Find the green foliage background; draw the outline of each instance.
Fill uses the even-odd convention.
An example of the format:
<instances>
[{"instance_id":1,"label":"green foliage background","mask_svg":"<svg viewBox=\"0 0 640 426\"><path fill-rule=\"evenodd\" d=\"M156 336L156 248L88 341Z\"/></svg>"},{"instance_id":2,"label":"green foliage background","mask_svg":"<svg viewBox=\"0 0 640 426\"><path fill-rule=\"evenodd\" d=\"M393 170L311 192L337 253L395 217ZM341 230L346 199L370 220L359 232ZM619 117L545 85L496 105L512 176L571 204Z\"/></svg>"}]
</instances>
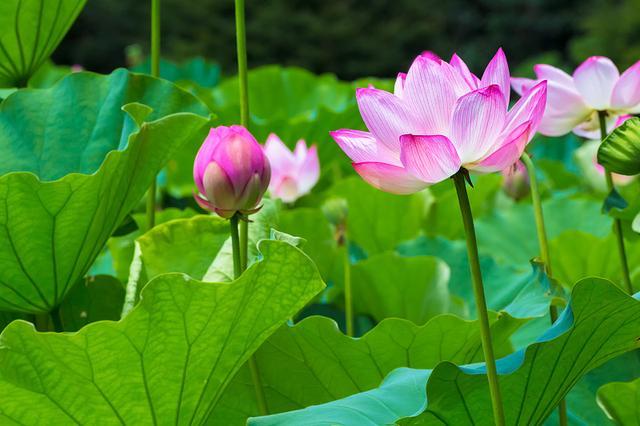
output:
<instances>
[{"instance_id":1,"label":"green foliage background","mask_svg":"<svg viewBox=\"0 0 640 426\"><path fill-rule=\"evenodd\" d=\"M250 0L246 3L249 62L252 67L265 64L297 65L318 73L332 72L344 79L353 79L367 75L389 77L408 65L418 52L428 49L447 57L455 50L475 69L482 67L498 46L504 46L513 69L521 70L520 74L530 73L530 65L536 60L573 66L589 55L610 55L621 68L629 66L640 55L640 47L634 43L640 37L640 0L435 0ZM148 2L132 0L90 0L55 57L57 63L79 63L89 69L104 72L125 64L125 47L133 43L139 43L143 52L148 52ZM199 54L219 61L225 74L235 73L235 39L233 23L233 2L216 0L162 0L162 54L177 61ZM614 21L617 25L600 25Z\"/></svg>"}]
</instances>

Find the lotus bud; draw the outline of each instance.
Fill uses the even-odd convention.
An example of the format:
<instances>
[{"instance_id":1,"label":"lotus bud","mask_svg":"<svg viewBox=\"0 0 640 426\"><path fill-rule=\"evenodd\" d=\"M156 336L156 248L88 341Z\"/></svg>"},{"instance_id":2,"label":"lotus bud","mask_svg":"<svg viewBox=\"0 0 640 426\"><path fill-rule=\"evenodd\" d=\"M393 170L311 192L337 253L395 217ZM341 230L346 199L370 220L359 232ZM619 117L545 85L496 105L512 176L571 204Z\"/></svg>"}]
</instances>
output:
<instances>
[{"instance_id":1,"label":"lotus bud","mask_svg":"<svg viewBox=\"0 0 640 426\"><path fill-rule=\"evenodd\" d=\"M346 242L346 232L348 212L348 202L343 198L332 197L328 199L322 206L322 210L325 216L335 228L335 233L334 237L339 246L343 246Z\"/></svg>"},{"instance_id":2,"label":"lotus bud","mask_svg":"<svg viewBox=\"0 0 640 426\"><path fill-rule=\"evenodd\" d=\"M530 191L529 180L527 170L524 164L519 160L508 168L502 171L502 174L504 178L502 187L506 194L517 201L527 196Z\"/></svg>"},{"instance_id":3,"label":"lotus bud","mask_svg":"<svg viewBox=\"0 0 640 426\"><path fill-rule=\"evenodd\" d=\"M346 222L348 213L348 203L344 198L332 197L325 201L325 202L322 206L322 210L326 218L334 225L338 225Z\"/></svg>"},{"instance_id":4,"label":"lotus bud","mask_svg":"<svg viewBox=\"0 0 640 426\"><path fill-rule=\"evenodd\" d=\"M229 127L221 126L211 129L196 156L194 164L194 180L199 192L193 196L202 208L214 212L223 218L229 218L238 212L243 215L252 214L259 210L259 204L269 184L271 174L269 162L260 145L252 135L242 126L234 125Z\"/></svg>"}]
</instances>

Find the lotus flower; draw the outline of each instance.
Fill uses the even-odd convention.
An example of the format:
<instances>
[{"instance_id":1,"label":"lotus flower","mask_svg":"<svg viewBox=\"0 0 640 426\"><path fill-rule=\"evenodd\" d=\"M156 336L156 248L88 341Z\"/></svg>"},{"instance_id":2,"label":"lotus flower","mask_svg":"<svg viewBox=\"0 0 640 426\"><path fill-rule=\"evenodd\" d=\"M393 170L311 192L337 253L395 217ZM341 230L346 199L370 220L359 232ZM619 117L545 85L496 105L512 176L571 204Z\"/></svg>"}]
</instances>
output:
<instances>
[{"instance_id":1,"label":"lotus flower","mask_svg":"<svg viewBox=\"0 0 640 426\"><path fill-rule=\"evenodd\" d=\"M330 133L341 148L353 160L353 166L365 181L383 191L400 194L413 193L452 176L462 168L480 172L498 172L512 165L520 156L537 129L545 107L546 82L539 82L508 111L510 92L510 77L506 58L501 48L488 65L480 79L471 73L461 58L454 54L449 63L430 53L424 53L415 59L407 74L399 73L393 94L373 88L358 89L356 95L360 112L369 132L343 129Z\"/></svg>"},{"instance_id":2,"label":"lotus flower","mask_svg":"<svg viewBox=\"0 0 640 426\"><path fill-rule=\"evenodd\" d=\"M539 64L533 67L538 80L522 78L512 78L512 86L517 93L524 94L539 81L543 79L548 81L548 95L547 106L539 129L540 133L550 136L560 136L572 131L576 134L591 139L600 139L600 132L598 111L605 111L607 115L606 120L607 132L612 131L620 115L640 113L640 60L621 75L613 62L608 58L600 56L593 56L584 61L574 72L572 76L559 69L549 65Z\"/></svg>"},{"instance_id":3,"label":"lotus flower","mask_svg":"<svg viewBox=\"0 0 640 426\"><path fill-rule=\"evenodd\" d=\"M272 168L272 178L269 187L270 194L274 197L289 203L293 202L303 195L308 194L319 179L320 169L316 145L308 148L304 140L298 140L294 152L288 149L279 137L273 133L268 136L265 146L265 151Z\"/></svg>"},{"instance_id":4,"label":"lotus flower","mask_svg":"<svg viewBox=\"0 0 640 426\"><path fill-rule=\"evenodd\" d=\"M269 184L271 172L269 162L261 146L251 134L242 126L233 125L229 127L221 126L211 129L196 156L194 164L194 180L200 193L195 194L195 199L202 208L212 211L225 218L229 218L238 212L245 215L257 212L259 204Z\"/></svg>"}]
</instances>

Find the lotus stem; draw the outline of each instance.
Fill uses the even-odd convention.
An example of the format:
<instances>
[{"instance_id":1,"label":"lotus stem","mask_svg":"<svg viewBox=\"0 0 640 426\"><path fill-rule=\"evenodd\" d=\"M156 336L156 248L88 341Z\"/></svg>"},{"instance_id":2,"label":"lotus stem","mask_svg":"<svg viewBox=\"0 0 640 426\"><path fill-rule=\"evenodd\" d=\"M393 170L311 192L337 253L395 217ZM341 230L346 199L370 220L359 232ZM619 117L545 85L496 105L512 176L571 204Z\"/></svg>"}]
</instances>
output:
<instances>
[{"instance_id":1,"label":"lotus stem","mask_svg":"<svg viewBox=\"0 0 640 426\"><path fill-rule=\"evenodd\" d=\"M151 75L154 77L159 77L160 73L160 0L151 0ZM156 197L156 176L154 176L148 191L147 198L146 212L148 229L152 229L155 225Z\"/></svg>"},{"instance_id":2,"label":"lotus stem","mask_svg":"<svg viewBox=\"0 0 640 426\"><path fill-rule=\"evenodd\" d=\"M241 215L237 213L230 218L230 231L232 243L234 274L234 279L239 278L243 271L241 259L240 251L239 222ZM264 415L268 414L265 395L264 394L259 372L257 364L254 356L251 356L248 361L256 398L260 415Z\"/></svg>"},{"instance_id":3,"label":"lotus stem","mask_svg":"<svg viewBox=\"0 0 640 426\"><path fill-rule=\"evenodd\" d=\"M628 294L633 295L633 288L630 276L622 228L621 220L618 218L614 218L614 232L616 236L617 247L621 265L622 278ZM602 111L598 111L600 128L601 140L602 142L607 137L606 120L606 112ZM607 186L609 193L615 190L612 174L610 171L605 169L605 175Z\"/></svg>"},{"instance_id":4,"label":"lotus stem","mask_svg":"<svg viewBox=\"0 0 640 426\"><path fill-rule=\"evenodd\" d=\"M240 103L240 124L249 130L249 113L248 82L247 61L246 38L245 13L245 0L235 0L235 16L236 34L237 56ZM241 256L243 268L247 268L248 250L248 221L242 221L240 225Z\"/></svg>"},{"instance_id":5,"label":"lotus stem","mask_svg":"<svg viewBox=\"0 0 640 426\"><path fill-rule=\"evenodd\" d=\"M59 332L63 332L64 328L60 312L59 306L54 308L50 311L50 316L53 324L54 330L54 331Z\"/></svg>"},{"instance_id":6,"label":"lotus stem","mask_svg":"<svg viewBox=\"0 0 640 426\"><path fill-rule=\"evenodd\" d=\"M344 281L344 296L345 312L346 334L352 338L354 335L354 321L352 297L351 274L351 265L349 255L349 251L348 242L345 235L343 241L344 257L343 255Z\"/></svg>"},{"instance_id":7,"label":"lotus stem","mask_svg":"<svg viewBox=\"0 0 640 426\"><path fill-rule=\"evenodd\" d=\"M248 87L247 59L246 42L245 17L245 4L244 0L235 0L235 15L236 37L239 88L241 125L249 130L249 110ZM248 361L260 415L266 415L268 412L266 401L256 360L253 354ZM240 264L240 270L244 271L248 264L248 220L243 220L240 224L238 256Z\"/></svg>"},{"instance_id":8,"label":"lotus stem","mask_svg":"<svg viewBox=\"0 0 640 426\"><path fill-rule=\"evenodd\" d=\"M235 213L229 220L230 226L230 234L232 242L233 265L234 275L234 279L239 278L242 272L241 262L240 257L240 247L238 227L239 217L239 213Z\"/></svg>"},{"instance_id":9,"label":"lotus stem","mask_svg":"<svg viewBox=\"0 0 640 426\"><path fill-rule=\"evenodd\" d=\"M486 367L493 412L494 421L497 426L505 426L504 412L498 378L489 321L480 265L475 231L472 213L466 188L465 178L468 172L462 169L453 176L466 236L467 251L476 305L480 327L482 344Z\"/></svg>"},{"instance_id":10,"label":"lotus stem","mask_svg":"<svg viewBox=\"0 0 640 426\"><path fill-rule=\"evenodd\" d=\"M529 155L525 152L521 157L521 160L526 167L529 179L531 196L535 219L538 241L540 249L540 255L546 275L549 277L549 281L553 286L550 255L546 230L539 189L537 179L535 167ZM558 405L559 425L566 426L568 423L566 402L563 398ZM549 309L550 318L552 325L558 319L558 311L556 306L550 302Z\"/></svg>"}]
</instances>

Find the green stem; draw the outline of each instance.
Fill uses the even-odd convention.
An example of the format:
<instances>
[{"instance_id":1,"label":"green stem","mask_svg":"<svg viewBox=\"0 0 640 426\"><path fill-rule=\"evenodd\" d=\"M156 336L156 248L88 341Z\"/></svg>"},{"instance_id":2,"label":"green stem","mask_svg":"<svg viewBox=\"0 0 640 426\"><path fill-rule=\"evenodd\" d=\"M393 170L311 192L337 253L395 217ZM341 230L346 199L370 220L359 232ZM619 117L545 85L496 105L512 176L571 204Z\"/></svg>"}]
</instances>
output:
<instances>
[{"instance_id":1,"label":"green stem","mask_svg":"<svg viewBox=\"0 0 640 426\"><path fill-rule=\"evenodd\" d=\"M248 87L247 57L246 42L245 17L245 9L244 0L235 0L235 13L236 33L237 55L238 72L240 105L240 121L242 126L249 129L249 110ZM244 220L241 224L240 234L241 238L241 256L243 268L246 268L247 264L248 240L248 222Z\"/></svg>"},{"instance_id":2,"label":"green stem","mask_svg":"<svg viewBox=\"0 0 640 426\"><path fill-rule=\"evenodd\" d=\"M151 0L151 75L155 77L159 77L160 63L160 0ZM156 197L156 176L154 176L148 191L146 210L148 229L152 229L155 225Z\"/></svg>"},{"instance_id":3,"label":"green stem","mask_svg":"<svg viewBox=\"0 0 640 426\"><path fill-rule=\"evenodd\" d=\"M247 60L246 40L245 21L245 11L244 0L235 0L235 13L236 33L237 55L240 103L240 110L241 124L248 129L249 123L249 110L248 87Z\"/></svg>"},{"instance_id":4,"label":"green stem","mask_svg":"<svg viewBox=\"0 0 640 426\"><path fill-rule=\"evenodd\" d=\"M616 236L617 247L621 265L622 275L623 281L627 291L629 294L633 294L633 287L631 282L625 246L622 225L620 218L614 218L614 232ZM602 111L598 112L599 117L601 140L603 141L607 137L606 122L606 112ZM615 186L613 180L612 173L605 169L605 175L607 186L609 193L615 190Z\"/></svg>"},{"instance_id":5,"label":"green stem","mask_svg":"<svg viewBox=\"0 0 640 426\"><path fill-rule=\"evenodd\" d=\"M540 249L540 254L544 269L551 283L553 283L552 279L551 264L546 230L540 195L535 168L533 162L526 152L521 156L521 160L525 166L528 174L532 201L536 226L538 241ZM566 402L563 398L559 404L558 408L559 422L560 426L566 426L568 423ZM549 309L550 318L552 325L558 319L558 311L556 306L550 302Z\"/></svg>"},{"instance_id":6,"label":"green stem","mask_svg":"<svg viewBox=\"0 0 640 426\"><path fill-rule=\"evenodd\" d=\"M62 319L60 313L59 307L56 307L51 310L50 314L53 325L56 332L63 332L64 330Z\"/></svg>"},{"instance_id":7,"label":"green stem","mask_svg":"<svg viewBox=\"0 0 640 426\"><path fill-rule=\"evenodd\" d=\"M474 225L472 213L466 188L465 178L466 170L462 169L453 176L464 226L466 237L467 251L475 299L481 331L481 337L492 404L494 421L497 426L505 426L504 414L493 348L489 321L483 285Z\"/></svg>"},{"instance_id":8,"label":"green stem","mask_svg":"<svg viewBox=\"0 0 640 426\"><path fill-rule=\"evenodd\" d=\"M231 217L229 221L230 225L230 232L232 243L233 264L234 274L234 279L238 279L242 272L242 270L240 255L240 245L238 227L239 218L240 216L238 212Z\"/></svg>"},{"instance_id":9,"label":"green stem","mask_svg":"<svg viewBox=\"0 0 640 426\"><path fill-rule=\"evenodd\" d=\"M234 278L238 279L244 270L241 257L241 246L239 228L239 220L241 216L238 212L230 218L230 232L232 241L232 245L234 272ZM251 356L248 361L251 376L260 415L264 415L268 414L267 406L259 371L255 357Z\"/></svg>"},{"instance_id":10,"label":"green stem","mask_svg":"<svg viewBox=\"0 0 640 426\"><path fill-rule=\"evenodd\" d=\"M349 337L354 337L354 326L353 309L352 298L351 275L351 267L349 253L348 241L345 236L343 244L344 254L343 258L344 278L344 295L345 311L346 333Z\"/></svg>"},{"instance_id":11,"label":"green stem","mask_svg":"<svg viewBox=\"0 0 640 426\"><path fill-rule=\"evenodd\" d=\"M540 247L541 259L544 265L545 271L550 277L551 273L551 265L546 230L542 208L540 195L537 180L534 164L528 154L524 153L521 157L521 160L526 167L529 179L531 194L536 226L539 245Z\"/></svg>"},{"instance_id":12,"label":"green stem","mask_svg":"<svg viewBox=\"0 0 640 426\"><path fill-rule=\"evenodd\" d=\"M240 242L240 255L241 269L242 271L246 270L247 266L248 252L248 220L244 220L240 222L239 240Z\"/></svg>"},{"instance_id":13,"label":"green stem","mask_svg":"<svg viewBox=\"0 0 640 426\"><path fill-rule=\"evenodd\" d=\"M45 313L46 314L34 314L34 324L37 330L41 332L47 331L51 331L49 323L50 323L50 317L49 315Z\"/></svg>"}]
</instances>

